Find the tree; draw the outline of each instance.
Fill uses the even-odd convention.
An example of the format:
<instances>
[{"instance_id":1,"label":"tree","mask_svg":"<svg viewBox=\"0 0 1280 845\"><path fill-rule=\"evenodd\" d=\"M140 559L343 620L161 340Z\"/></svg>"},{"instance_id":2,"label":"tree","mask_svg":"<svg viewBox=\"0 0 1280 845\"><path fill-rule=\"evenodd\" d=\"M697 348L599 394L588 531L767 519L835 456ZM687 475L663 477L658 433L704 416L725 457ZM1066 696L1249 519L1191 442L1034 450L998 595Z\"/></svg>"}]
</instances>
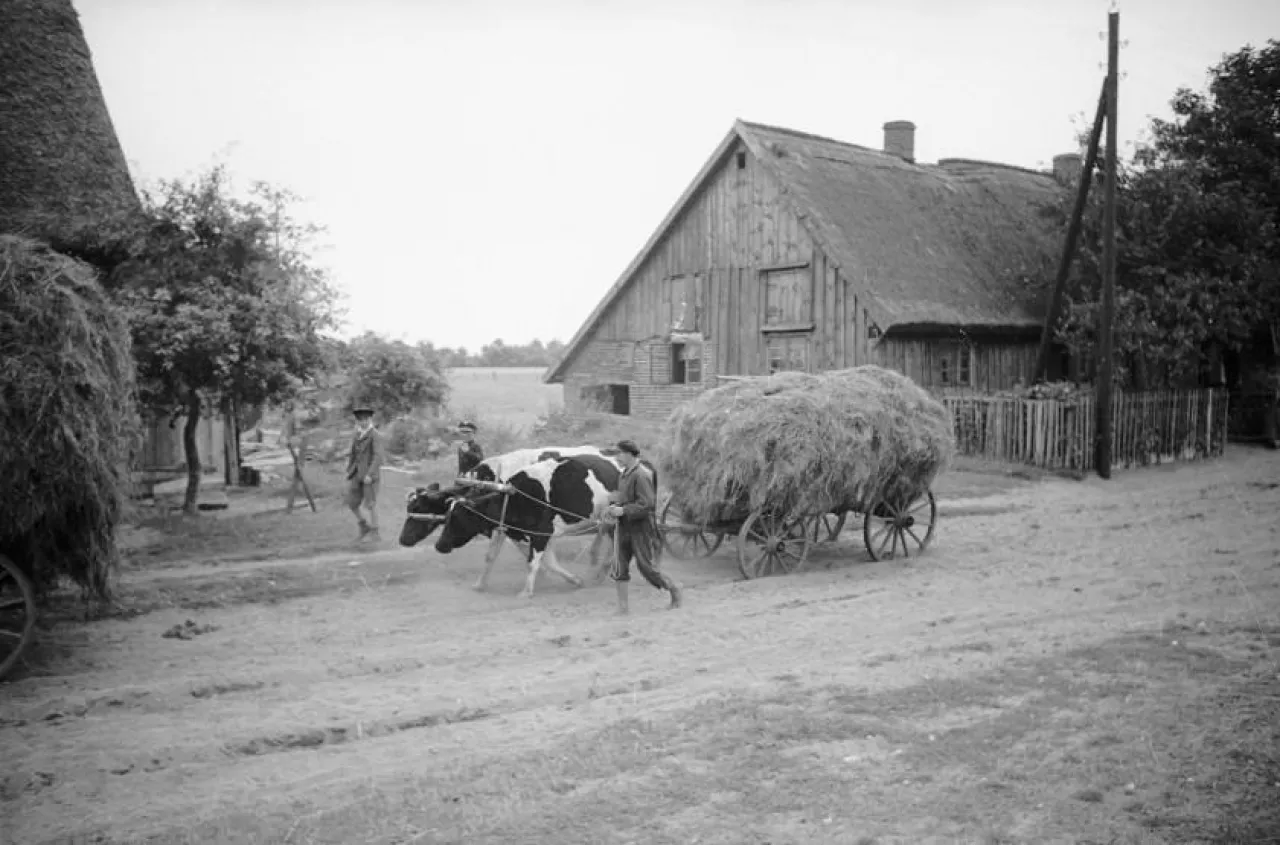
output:
<instances>
[{"instance_id":1,"label":"tree","mask_svg":"<svg viewBox=\"0 0 1280 845\"><path fill-rule=\"evenodd\" d=\"M1272 41L1263 49L1244 48L1211 69L1208 93L1179 89L1172 101L1174 121L1152 120L1150 139L1119 172L1117 187L1117 286L1116 331L1117 373L1142 390L1152 381L1189 379L1206 349L1241 350L1259 324L1280 324L1280 86L1280 42ZM1078 350L1092 348L1100 274L1101 190L1090 197L1076 276L1059 337Z\"/></svg>"},{"instance_id":2,"label":"tree","mask_svg":"<svg viewBox=\"0 0 1280 845\"><path fill-rule=\"evenodd\" d=\"M232 417L239 402L260 403L284 398L325 365L325 346L320 333L335 325L337 294L309 256L309 241L319 230L296 222L286 213L293 196L260 183L254 186L249 201L232 198L225 169L219 164L187 184L176 180L161 183L156 193L144 192L144 221L125 240L128 254L111 273L110 288L129 314L143 406L150 411L185 415L184 448L188 473L184 510L195 514L201 473L195 433L206 403L216 403Z\"/></svg>"},{"instance_id":3,"label":"tree","mask_svg":"<svg viewBox=\"0 0 1280 845\"><path fill-rule=\"evenodd\" d=\"M382 422L418 410L442 406L447 396L448 386L440 361L428 346L415 347L401 341L387 339L371 332L367 332L351 341L348 347L354 365L350 372L350 388L348 396L348 410L359 404L368 405Z\"/></svg>"}]
</instances>

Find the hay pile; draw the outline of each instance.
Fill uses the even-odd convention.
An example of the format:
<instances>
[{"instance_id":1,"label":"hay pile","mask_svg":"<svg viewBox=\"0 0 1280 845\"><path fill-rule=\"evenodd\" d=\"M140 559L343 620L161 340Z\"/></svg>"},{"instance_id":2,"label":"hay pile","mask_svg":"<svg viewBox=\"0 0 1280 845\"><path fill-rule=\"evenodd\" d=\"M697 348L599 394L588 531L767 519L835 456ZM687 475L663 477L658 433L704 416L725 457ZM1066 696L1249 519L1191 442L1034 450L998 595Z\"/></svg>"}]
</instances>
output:
<instances>
[{"instance_id":1,"label":"hay pile","mask_svg":"<svg viewBox=\"0 0 1280 845\"><path fill-rule=\"evenodd\" d=\"M923 492L949 464L955 453L952 417L943 406L906 376L873 365L815 375L785 371L766 378L732 383L704 393L674 411L669 420L668 448L663 456L667 481L674 498L684 504L686 519L711 522L744 518L753 509L764 507L791 514L816 514L847 507L868 506L878 496L898 497Z\"/></svg>"},{"instance_id":2,"label":"hay pile","mask_svg":"<svg viewBox=\"0 0 1280 845\"><path fill-rule=\"evenodd\" d=\"M15 560L39 586L47 587L63 574L93 594L107 596L109 575L116 560L115 529L127 491L127 463L137 436L134 367L127 324L97 283L93 269L31 240L0 234L0 551Z\"/></svg>"}]
</instances>

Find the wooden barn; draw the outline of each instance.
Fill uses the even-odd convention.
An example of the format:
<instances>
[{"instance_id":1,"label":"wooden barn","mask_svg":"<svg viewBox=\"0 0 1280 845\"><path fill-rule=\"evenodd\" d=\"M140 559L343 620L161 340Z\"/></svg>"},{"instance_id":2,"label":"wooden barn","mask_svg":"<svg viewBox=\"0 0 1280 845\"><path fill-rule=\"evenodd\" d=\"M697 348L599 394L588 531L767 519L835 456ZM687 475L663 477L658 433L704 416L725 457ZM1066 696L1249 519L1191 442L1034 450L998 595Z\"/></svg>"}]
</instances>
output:
<instances>
[{"instance_id":1,"label":"wooden barn","mask_svg":"<svg viewBox=\"0 0 1280 845\"><path fill-rule=\"evenodd\" d=\"M570 341L560 362L547 370L544 381L563 384L566 407L572 412L592 407L645 417L663 417L692 394L716 385L718 376L759 375L781 370L816 371L875 363L904 372L922 385L938 391L1003 389L1031 379L1047 290L1030 279L1051 276L1062 242L1041 213L1080 173L1079 155L1056 156L1052 173L970 160L944 159L931 166L914 162L914 125L903 120L885 124L882 151L786 129L737 121L645 246ZM1067 366L1063 355L1055 355L1054 370Z\"/></svg>"}]
</instances>

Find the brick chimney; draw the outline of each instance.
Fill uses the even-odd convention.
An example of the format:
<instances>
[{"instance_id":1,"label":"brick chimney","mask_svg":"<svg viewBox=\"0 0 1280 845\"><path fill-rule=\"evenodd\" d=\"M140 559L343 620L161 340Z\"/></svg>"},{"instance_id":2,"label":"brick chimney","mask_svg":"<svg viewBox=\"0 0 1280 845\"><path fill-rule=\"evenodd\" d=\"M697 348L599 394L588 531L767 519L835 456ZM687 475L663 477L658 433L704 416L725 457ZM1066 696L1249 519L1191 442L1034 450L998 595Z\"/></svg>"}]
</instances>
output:
<instances>
[{"instance_id":1,"label":"brick chimney","mask_svg":"<svg viewBox=\"0 0 1280 845\"><path fill-rule=\"evenodd\" d=\"M883 125L884 135L884 152L897 156L909 162L914 163L914 142L915 124L909 121L901 120L888 122Z\"/></svg>"},{"instance_id":2,"label":"brick chimney","mask_svg":"<svg viewBox=\"0 0 1280 845\"><path fill-rule=\"evenodd\" d=\"M1053 175L1058 182L1065 186L1071 186L1077 184L1083 168L1082 156L1078 153L1066 153L1053 156Z\"/></svg>"}]
</instances>

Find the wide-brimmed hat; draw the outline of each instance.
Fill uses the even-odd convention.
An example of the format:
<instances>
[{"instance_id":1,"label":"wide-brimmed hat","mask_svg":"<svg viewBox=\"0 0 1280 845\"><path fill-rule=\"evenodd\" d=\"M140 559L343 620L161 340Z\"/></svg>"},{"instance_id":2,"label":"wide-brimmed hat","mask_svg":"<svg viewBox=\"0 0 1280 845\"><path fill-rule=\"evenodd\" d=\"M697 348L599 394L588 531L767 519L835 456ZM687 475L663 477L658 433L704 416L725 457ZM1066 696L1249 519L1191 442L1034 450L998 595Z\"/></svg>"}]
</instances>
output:
<instances>
[{"instance_id":1,"label":"wide-brimmed hat","mask_svg":"<svg viewBox=\"0 0 1280 845\"><path fill-rule=\"evenodd\" d=\"M373 416L374 412L372 409L364 405L355 406L352 411L353 415L357 417L366 416Z\"/></svg>"},{"instance_id":2,"label":"wide-brimmed hat","mask_svg":"<svg viewBox=\"0 0 1280 845\"><path fill-rule=\"evenodd\" d=\"M639 456L640 452L639 448L633 440L625 439L620 441L616 444L616 448L620 450L628 453L634 456Z\"/></svg>"},{"instance_id":3,"label":"wide-brimmed hat","mask_svg":"<svg viewBox=\"0 0 1280 845\"><path fill-rule=\"evenodd\" d=\"M474 433L479 429L473 422L467 421L458 422L457 430L461 432L467 432Z\"/></svg>"}]
</instances>

